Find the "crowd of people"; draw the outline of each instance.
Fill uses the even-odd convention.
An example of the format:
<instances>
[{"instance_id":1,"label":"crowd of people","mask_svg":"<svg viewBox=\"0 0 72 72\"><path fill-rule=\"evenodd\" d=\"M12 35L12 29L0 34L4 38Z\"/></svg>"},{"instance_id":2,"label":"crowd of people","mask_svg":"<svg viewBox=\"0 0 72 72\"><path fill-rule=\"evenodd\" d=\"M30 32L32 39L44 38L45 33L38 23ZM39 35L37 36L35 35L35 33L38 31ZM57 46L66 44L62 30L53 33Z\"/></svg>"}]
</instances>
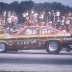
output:
<instances>
[{"instance_id":1,"label":"crowd of people","mask_svg":"<svg viewBox=\"0 0 72 72\"><path fill-rule=\"evenodd\" d=\"M72 13L71 12L67 13L64 13L63 16L59 10L55 11L54 10L47 12L44 11L39 13L33 11L33 10L29 12L28 11L25 13L23 13L23 17L27 18L26 19L27 25L41 25L39 26L44 25L50 25L56 28L61 30L62 31L66 30L68 33L71 29L72 25Z\"/></svg>"},{"instance_id":2,"label":"crowd of people","mask_svg":"<svg viewBox=\"0 0 72 72\"><path fill-rule=\"evenodd\" d=\"M17 28L15 28L18 21L18 18L15 11L10 11L7 13L6 11L0 14L0 33L4 33L5 32L10 33L16 29Z\"/></svg>"},{"instance_id":3,"label":"crowd of people","mask_svg":"<svg viewBox=\"0 0 72 72\"><path fill-rule=\"evenodd\" d=\"M45 25L43 26L48 25L46 26L51 25L53 27L62 31L67 31L67 32L71 31L72 27L72 13L70 12L62 14L61 13L59 10L55 11L53 10L46 12L47 11L37 12L33 10L29 11L27 11L22 14L22 15L24 19L24 24L22 25L26 26L24 25L30 26L40 25L39 26ZM18 17L15 11L10 11L7 13L6 11L1 14L0 15L0 30L1 32L4 31L9 33L14 32L16 32L20 30L20 29L17 28L19 18Z\"/></svg>"}]
</instances>

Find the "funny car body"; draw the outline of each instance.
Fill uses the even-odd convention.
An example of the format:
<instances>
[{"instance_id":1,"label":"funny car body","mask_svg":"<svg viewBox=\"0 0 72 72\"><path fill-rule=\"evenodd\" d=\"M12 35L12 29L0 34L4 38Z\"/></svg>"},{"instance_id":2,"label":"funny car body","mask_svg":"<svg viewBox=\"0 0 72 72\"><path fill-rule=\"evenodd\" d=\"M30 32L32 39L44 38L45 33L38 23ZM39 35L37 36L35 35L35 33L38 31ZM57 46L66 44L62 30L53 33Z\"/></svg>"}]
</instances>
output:
<instances>
[{"instance_id":1,"label":"funny car body","mask_svg":"<svg viewBox=\"0 0 72 72\"><path fill-rule=\"evenodd\" d=\"M62 48L66 48L67 51L70 51L72 48L72 37L70 33L63 31L65 32L61 32L60 30L47 26L25 26L22 30L13 35L8 35L10 34L6 35L1 36L0 34L0 53L10 51L26 50L31 49L45 49L48 53L52 54L56 54L60 52L62 49Z\"/></svg>"}]
</instances>

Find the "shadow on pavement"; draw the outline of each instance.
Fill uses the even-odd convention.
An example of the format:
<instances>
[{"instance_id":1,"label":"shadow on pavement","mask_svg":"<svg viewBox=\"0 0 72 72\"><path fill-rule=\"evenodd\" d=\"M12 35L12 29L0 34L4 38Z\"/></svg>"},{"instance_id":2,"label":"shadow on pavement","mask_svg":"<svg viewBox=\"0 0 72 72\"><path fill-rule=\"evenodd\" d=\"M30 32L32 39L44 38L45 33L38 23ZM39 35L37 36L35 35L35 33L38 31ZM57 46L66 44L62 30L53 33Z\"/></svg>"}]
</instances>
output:
<instances>
[{"instance_id":1,"label":"shadow on pavement","mask_svg":"<svg viewBox=\"0 0 72 72\"><path fill-rule=\"evenodd\" d=\"M26 52L28 51L24 52L26 51L22 52L24 51L20 52L14 51L10 51L5 54L42 54L55 55L72 55L72 52L61 52L58 54L49 54L46 52L28 52L30 51Z\"/></svg>"}]
</instances>

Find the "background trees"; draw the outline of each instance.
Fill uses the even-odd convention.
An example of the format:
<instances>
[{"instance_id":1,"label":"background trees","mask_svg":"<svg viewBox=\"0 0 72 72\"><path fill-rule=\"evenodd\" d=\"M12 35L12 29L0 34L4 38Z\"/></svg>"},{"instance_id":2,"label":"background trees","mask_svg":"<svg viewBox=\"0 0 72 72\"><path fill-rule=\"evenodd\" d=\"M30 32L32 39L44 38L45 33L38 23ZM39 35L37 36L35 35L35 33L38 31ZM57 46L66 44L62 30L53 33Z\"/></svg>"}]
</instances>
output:
<instances>
[{"instance_id":1,"label":"background trees","mask_svg":"<svg viewBox=\"0 0 72 72\"><path fill-rule=\"evenodd\" d=\"M19 21L22 17L22 13L27 11L31 11L29 10L33 9L37 12L45 11L46 12L53 10L56 10L54 11L58 10L62 13L60 14L64 14L66 11L66 13L70 11L72 12L72 7L62 5L61 3L55 3L57 2L49 3L45 2L47 3L39 3L39 4L32 2L34 1L28 0L30 1L23 1L20 3L16 1L11 3L12 4L8 4L6 3L0 2L0 14L1 14L5 11L9 12L7 11L13 11L14 10L19 18L20 18Z\"/></svg>"}]
</instances>

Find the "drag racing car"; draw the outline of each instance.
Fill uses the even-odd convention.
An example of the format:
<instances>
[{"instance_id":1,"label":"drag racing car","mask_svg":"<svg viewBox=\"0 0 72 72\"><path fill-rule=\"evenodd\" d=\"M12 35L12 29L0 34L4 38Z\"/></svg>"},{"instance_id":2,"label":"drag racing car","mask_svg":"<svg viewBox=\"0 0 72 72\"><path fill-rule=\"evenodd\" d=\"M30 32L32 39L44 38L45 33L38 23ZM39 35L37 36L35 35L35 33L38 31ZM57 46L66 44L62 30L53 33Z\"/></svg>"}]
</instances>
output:
<instances>
[{"instance_id":1,"label":"drag racing car","mask_svg":"<svg viewBox=\"0 0 72 72\"><path fill-rule=\"evenodd\" d=\"M52 54L56 54L60 52L62 49L62 48L66 48L67 51L70 51L72 48L72 35L68 32L65 31L61 31L50 26L25 26L24 28L15 34L11 35L8 34L0 35L0 53L10 51L26 50L37 49L45 49L48 53Z\"/></svg>"}]
</instances>

